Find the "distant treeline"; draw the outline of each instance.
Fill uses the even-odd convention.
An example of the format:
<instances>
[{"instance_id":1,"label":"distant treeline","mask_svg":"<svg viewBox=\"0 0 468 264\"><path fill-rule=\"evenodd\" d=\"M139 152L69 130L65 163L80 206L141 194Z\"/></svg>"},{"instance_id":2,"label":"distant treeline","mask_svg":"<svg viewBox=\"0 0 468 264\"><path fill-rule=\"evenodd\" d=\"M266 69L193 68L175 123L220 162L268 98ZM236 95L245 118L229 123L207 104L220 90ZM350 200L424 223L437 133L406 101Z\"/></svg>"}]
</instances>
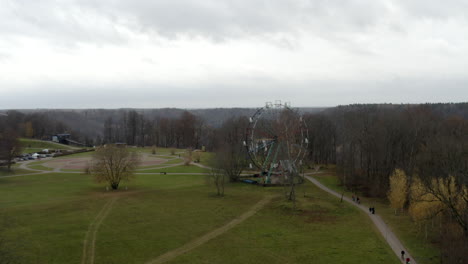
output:
<instances>
[{"instance_id":1,"label":"distant treeline","mask_svg":"<svg viewBox=\"0 0 468 264\"><path fill-rule=\"evenodd\" d=\"M209 147L211 142L208 138L212 131L220 128L225 121L234 118L251 116L257 109L252 108L228 108L206 109L193 109L187 110L172 108L164 108L160 109L45 109L23 110L0 110L0 131L8 127L17 131L21 136L39 139L50 139L51 135L59 133L70 133L74 140L90 145L97 145L110 142L124 142L137 145L154 145L172 147L196 147L201 144ZM187 131L183 136L178 130L181 126L180 121L185 118L188 123L185 129L191 130L192 123L195 118L198 139L188 139ZM300 108L301 112L309 113L321 111L325 108ZM200 135L201 130L206 131ZM3 115L8 113L8 117Z\"/></svg>"}]
</instances>

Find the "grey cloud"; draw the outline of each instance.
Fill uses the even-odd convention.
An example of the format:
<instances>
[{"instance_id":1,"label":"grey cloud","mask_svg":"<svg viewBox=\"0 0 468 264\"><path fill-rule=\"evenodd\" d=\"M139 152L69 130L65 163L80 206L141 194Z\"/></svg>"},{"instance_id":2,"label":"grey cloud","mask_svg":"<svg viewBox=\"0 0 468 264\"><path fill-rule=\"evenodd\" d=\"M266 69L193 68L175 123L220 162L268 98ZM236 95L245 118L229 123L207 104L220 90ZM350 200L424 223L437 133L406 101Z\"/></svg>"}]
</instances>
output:
<instances>
[{"instance_id":1,"label":"grey cloud","mask_svg":"<svg viewBox=\"0 0 468 264\"><path fill-rule=\"evenodd\" d=\"M130 1L126 0L99 1L91 0L63 1L45 0L41 1L19 0L15 1L1 0L0 11L1 16L0 31L1 35L22 35L39 37L57 42L99 42L106 41L118 43L126 40L117 27L124 27L135 31L152 32L170 38L175 38L181 35L200 36L215 40L280 33L289 34L293 39L296 32L303 32L335 41L347 41L353 34L365 32L383 23L389 23L389 27L400 30L399 21L392 21L390 6L394 6L415 19L437 19L457 16L467 18L468 2L461 0L446 1L428 0L396 0L392 1L374 0L363 1L359 0L296 0L282 1L260 0L134 0Z\"/></svg>"},{"instance_id":2,"label":"grey cloud","mask_svg":"<svg viewBox=\"0 0 468 264\"><path fill-rule=\"evenodd\" d=\"M125 16L136 22L142 29L156 32L169 37L175 37L179 34L185 34L200 35L215 39L219 39L249 35L280 33L289 33L299 31L308 31L319 34L328 34L332 32L355 31L362 31L376 24L379 19L386 13L386 6L380 1L329 1L323 0L307 1L301 0L279 1L257 0L239 0L235 1L221 0L214 1L200 0L147 1L141 0L129 1L117 0L111 5L97 4L93 1L85 2L88 7L97 9L101 12L111 14L115 16Z\"/></svg>"},{"instance_id":3,"label":"grey cloud","mask_svg":"<svg viewBox=\"0 0 468 264\"><path fill-rule=\"evenodd\" d=\"M0 30L2 34L35 36L56 41L67 41L88 42L111 41L116 42L123 41L124 37L116 30L116 26L123 26L135 31L154 32L169 38L174 38L180 35L202 36L214 40L279 33L293 34L296 32L303 31L325 37L342 32L361 32L375 25L388 11L382 1L300 0L280 1L258 0L158 0L154 1L136 0L93 1L89 0L75 1L57 1L49 0L39 1L19 0L17 1L8 1L0 7L2 18Z\"/></svg>"},{"instance_id":4,"label":"grey cloud","mask_svg":"<svg viewBox=\"0 0 468 264\"><path fill-rule=\"evenodd\" d=\"M417 19L440 19L445 20L454 18L459 17L459 18L468 19L468 2L465 0L453 0L449 1L431 0L398 0L394 2L399 5L408 15Z\"/></svg>"},{"instance_id":5,"label":"grey cloud","mask_svg":"<svg viewBox=\"0 0 468 264\"><path fill-rule=\"evenodd\" d=\"M0 32L3 38L8 37L29 37L42 39L57 45L73 45L80 42L89 42L97 44L101 42L121 42L126 40L115 28L115 24L108 16L104 16L91 9L83 8L79 3L55 1L50 0L38 1L19 0L17 1L8 1L0 6L0 14L2 18L0 25Z\"/></svg>"}]
</instances>

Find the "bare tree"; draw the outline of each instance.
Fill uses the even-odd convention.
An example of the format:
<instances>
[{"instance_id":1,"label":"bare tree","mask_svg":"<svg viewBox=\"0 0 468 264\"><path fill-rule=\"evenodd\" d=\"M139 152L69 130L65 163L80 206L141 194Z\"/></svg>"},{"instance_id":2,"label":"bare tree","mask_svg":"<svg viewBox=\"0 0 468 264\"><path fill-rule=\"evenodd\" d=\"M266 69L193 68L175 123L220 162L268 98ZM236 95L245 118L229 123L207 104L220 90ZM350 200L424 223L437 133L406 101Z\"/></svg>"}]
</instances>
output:
<instances>
[{"instance_id":1,"label":"bare tree","mask_svg":"<svg viewBox=\"0 0 468 264\"><path fill-rule=\"evenodd\" d=\"M222 156L216 155L216 156L212 158L209 162L210 170L208 176L208 182L216 187L218 196L224 196L226 178L230 177L229 176L224 168L225 164L223 160Z\"/></svg>"},{"instance_id":2,"label":"bare tree","mask_svg":"<svg viewBox=\"0 0 468 264\"><path fill-rule=\"evenodd\" d=\"M247 161L244 153L232 146L226 145L224 148L222 147L215 152L218 160L219 167L223 169L224 173L229 179L232 182L238 181L241 173L247 164Z\"/></svg>"},{"instance_id":3,"label":"bare tree","mask_svg":"<svg viewBox=\"0 0 468 264\"><path fill-rule=\"evenodd\" d=\"M174 148L170 148L169 150L171 155L175 155L176 153L176 149Z\"/></svg>"},{"instance_id":4,"label":"bare tree","mask_svg":"<svg viewBox=\"0 0 468 264\"><path fill-rule=\"evenodd\" d=\"M243 143L244 138L248 120L246 117L240 117L238 118L232 118L223 123L217 134L217 139L216 154L218 161L218 163L228 177L230 181L238 181L240 174L247 164Z\"/></svg>"},{"instance_id":5,"label":"bare tree","mask_svg":"<svg viewBox=\"0 0 468 264\"><path fill-rule=\"evenodd\" d=\"M11 166L13 162L13 159L20 154L21 154L21 145L15 132L9 130L0 135L0 160L4 160L7 167L9 171L11 170Z\"/></svg>"},{"instance_id":6,"label":"bare tree","mask_svg":"<svg viewBox=\"0 0 468 264\"><path fill-rule=\"evenodd\" d=\"M112 189L117 190L121 181L126 181L133 177L136 168L140 162L140 157L138 153L129 151L129 149L125 147L121 147L114 145L107 145L97 149L94 154L91 168L91 172L98 182L107 182Z\"/></svg>"},{"instance_id":7,"label":"bare tree","mask_svg":"<svg viewBox=\"0 0 468 264\"><path fill-rule=\"evenodd\" d=\"M196 163L200 163L201 159L201 155L200 151L194 151L193 154L193 161Z\"/></svg>"},{"instance_id":8,"label":"bare tree","mask_svg":"<svg viewBox=\"0 0 468 264\"><path fill-rule=\"evenodd\" d=\"M186 150L186 154L185 152L183 159L184 157L184 164L185 166L189 166L191 164L193 157L193 150L189 148L189 149Z\"/></svg>"}]
</instances>

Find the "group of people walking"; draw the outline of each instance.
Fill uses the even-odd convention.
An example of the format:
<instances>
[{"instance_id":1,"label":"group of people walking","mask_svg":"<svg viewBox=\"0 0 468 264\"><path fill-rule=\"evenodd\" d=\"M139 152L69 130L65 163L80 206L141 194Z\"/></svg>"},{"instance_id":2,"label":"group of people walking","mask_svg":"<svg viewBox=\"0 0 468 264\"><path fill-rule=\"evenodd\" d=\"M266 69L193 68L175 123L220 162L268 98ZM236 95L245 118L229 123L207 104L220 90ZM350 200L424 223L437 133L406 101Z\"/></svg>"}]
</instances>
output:
<instances>
[{"instance_id":1,"label":"group of people walking","mask_svg":"<svg viewBox=\"0 0 468 264\"><path fill-rule=\"evenodd\" d=\"M403 249L401 252L401 259L405 261L406 264L410 264L410 258L406 258L405 260L405 252Z\"/></svg>"},{"instance_id":2,"label":"group of people walking","mask_svg":"<svg viewBox=\"0 0 468 264\"><path fill-rule=\"evenodd\" d=\"M405 252L403 249L401 252L401 258L405 263L406 264L410 264L410 258L405 258ZM352 198L353 202L360 204L360 199L357 195L356 197L353 193ZM372 206L370 208L369 206L369 211L371 214L375 214L375 208L376 207Z\"/></svg>"},{"instance_id":3,"label":"group of people walking","mask_svg":"<svg viewBox=\"0 0 468 264\"><path fill-rule=\"evenodd\" d=\"M352 200L357 203L360 204L360 198L357 196L352 195Z\"/></svg>"}]
</instances>

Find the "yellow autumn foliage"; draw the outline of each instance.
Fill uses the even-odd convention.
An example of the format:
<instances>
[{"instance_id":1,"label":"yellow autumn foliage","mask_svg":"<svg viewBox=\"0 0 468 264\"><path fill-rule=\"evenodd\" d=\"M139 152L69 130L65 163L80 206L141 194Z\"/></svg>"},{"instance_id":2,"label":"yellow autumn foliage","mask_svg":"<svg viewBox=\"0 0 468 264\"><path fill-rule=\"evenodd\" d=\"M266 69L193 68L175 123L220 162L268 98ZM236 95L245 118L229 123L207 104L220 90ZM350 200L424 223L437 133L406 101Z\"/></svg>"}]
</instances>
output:
<instances>
[{"instance_id":1,"label":"yellow autumn foliage","mask_svg":"<svg viewBox=\"0 0 468 264\"><path fill-rule=\"evenodd\" d=\"M448 206L453 206L457 211L467 210L468 190L466 186L458 187L454 177L451 176L447 178L432 179L429 186L423 184L419 178L415 178L411 186L411 204L409 210L411 217L416 221L424 220L433 217L443 210L448 209Z\"/></svg>"},{"instance_id":2,"label":"yellow autumn foliage","mask_svg":"<svg viewBox=\"0 0 468 264\"><path fill-rule=\"evenodd\" d=\"M397 210L403 208L406 201L408 190L407 182L407 178L405 172L400 169L396 169L389 179L390 181L390 188L387 194L387 197L390 202L391 207L395 210L395 215Z\"/></svg>"}]
</instances>

